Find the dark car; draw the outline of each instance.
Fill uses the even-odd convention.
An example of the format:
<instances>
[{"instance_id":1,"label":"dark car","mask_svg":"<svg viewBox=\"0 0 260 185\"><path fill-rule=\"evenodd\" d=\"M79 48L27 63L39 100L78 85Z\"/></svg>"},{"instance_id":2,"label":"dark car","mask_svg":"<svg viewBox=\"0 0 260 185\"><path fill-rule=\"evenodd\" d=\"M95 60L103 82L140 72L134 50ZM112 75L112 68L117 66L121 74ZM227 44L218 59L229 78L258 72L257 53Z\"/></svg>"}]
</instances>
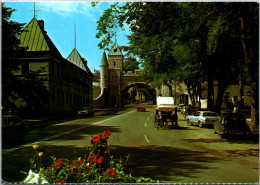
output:
<instances>
[{"instance_id":1,"label":"dark car","mask_svg":"<svg viewBox=\"0 0 260 185\"><path fill-rule=\"evenodd\" d=\"M2 118L1 122L2 124L2 137L3 141L17 140L22 141L23 141L26 135L29 131L30 129L29 124L17 116L13 115L3 115Z\"/></svg>"},{"instance_id":2,"label":"dark car","mask_svg":"<svg viewBox=\"0 0 260 185\"><path fill-rule=\"evenodd\" d=\"M83 107L82 110L78 111L77 114L78 117L83 117L94 116L94 110L90 107Z\"/></svg>"},{"instance_id":3,"label":"dark car","mask_svg":"<svg viewBox=\"0 0 260 185\"><path fill-rule=\"evenodd\" d=\"M232 136L243 136L250 135L251 133L250 128L246 122L246 119L244 115L237 113L222 113L221 118L221 119L215 122L214 125L214 132L222 136L220 137L222 138L226 138Z\"/></svg>"}]
</instances>

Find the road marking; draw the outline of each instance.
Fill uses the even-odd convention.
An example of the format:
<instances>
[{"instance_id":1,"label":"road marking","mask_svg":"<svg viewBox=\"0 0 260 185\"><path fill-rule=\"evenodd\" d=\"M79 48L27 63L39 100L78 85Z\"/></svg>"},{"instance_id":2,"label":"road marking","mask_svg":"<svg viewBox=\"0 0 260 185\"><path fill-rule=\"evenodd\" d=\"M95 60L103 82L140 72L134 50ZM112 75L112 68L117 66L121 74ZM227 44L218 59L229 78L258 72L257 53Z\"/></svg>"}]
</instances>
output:
<instances>
[{"instance_id":1,"label":"road marking","mask_svg":"<svg viewBox=\"0 0 260 185\"><path fill-rule=\"evenodd\" d=\"M146 122L145 124L145 128L147 126Z\"/></svg>"},{"instance_id":2,"label":"road marking","mask_svg":"<svg viewBox=\"0 0 260 185\"><path fill-rule=\"evenodd\" d=\"M149 120L151 118L149 117L146 119Z\"/></svg>"},{"instance_id":3,"label":"road marking","mask_svg":"<svg viewBox=\"0 0 260 185\"><path fill-rule=\"evenodd\" d=\"M148 139L146 135L144 135L145 138L148 143L150 143L150 141Z\"/></svg>"},{"instance_id":4,"label":"road marking","mask_svg":"<svg viewBox=\"0 0 260 185\"><path fill-rule=\"evenodd\" d=\"M127 114L129 114L133 112L136 112L134 111L136 110L132 111L110 118L94 123L78 128L65 132L51 136L45 138L32 143L26 144L16 147L8 149L2 150L2 153L10 152L15 150L30 146L35 145L33 144L37 144L42 141L46 141L52 139L65 135L78 131L82 129L84 129L90 127L94 125L97 125L113 119L115 119L119 117L123 116Z\"/></svg>"}]
</instances>

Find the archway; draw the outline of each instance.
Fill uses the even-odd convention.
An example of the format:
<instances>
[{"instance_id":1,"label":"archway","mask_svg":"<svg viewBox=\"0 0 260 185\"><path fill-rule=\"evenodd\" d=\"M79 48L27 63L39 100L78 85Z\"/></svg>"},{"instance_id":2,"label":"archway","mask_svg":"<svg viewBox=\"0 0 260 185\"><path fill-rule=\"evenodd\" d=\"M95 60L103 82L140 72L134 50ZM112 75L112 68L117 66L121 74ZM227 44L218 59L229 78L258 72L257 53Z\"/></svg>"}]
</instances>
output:
<instances>
[{"instance_id":1,"label":"archway","mask_svg":"<svg viewBox=\"0 0 260 185\"><path fill-rule=\"evenodd\" d=\"M154 105L156 102L156 90L152 88L151 87L151 86L141 83L135 83L128 86L123 89L121 95L122 93L121 103L122 107L123 107L128 104L131 104L135 102L153 102Z\"/></svg>"},{"instance_id":2,"label":"archway","mask_svg":"<svg viewBox=\"0 0 260 185\"><path fill-rule=\"evenodd\" d=\"M188 100L188 95L186 94L182 94L180 95L179 96L179 103L181 104L188 105L189 101Z\"/></svg>"}]
</instances>

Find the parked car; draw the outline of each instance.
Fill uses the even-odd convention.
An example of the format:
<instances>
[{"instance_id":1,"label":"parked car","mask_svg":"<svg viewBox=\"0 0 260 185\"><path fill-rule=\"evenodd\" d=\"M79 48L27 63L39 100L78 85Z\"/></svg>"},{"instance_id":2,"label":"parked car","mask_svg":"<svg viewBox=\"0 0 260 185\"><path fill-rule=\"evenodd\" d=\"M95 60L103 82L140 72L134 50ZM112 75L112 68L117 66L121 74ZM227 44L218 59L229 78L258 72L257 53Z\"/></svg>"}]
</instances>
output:
<instances>
[{"instance_id":1,"label":"parked car","mask_svg":"<svg viewBox=\"0 0 260 185\"><path fill-rule=\"evenodd\" d=\"M222 113L221 118L221 119L215 122L214 125L214 132L222 136L221 137L221 138L225 138L229 136L234 136L243 135L241 136L250 135L251 133L250 128L246 122L246 118L243 114L235 113Z\"/></svg>"},{"instance_id":2,"label":"parked car","mask_svg":"<svg viewBox=\"0 0 260 185\"><path fill-rule=\"evenodd\" d=\"M193 125L197 125L202 128L203 127L206 125L211 125L213 126L215 121L219 120L220 118L220 117L216 112L210 111L199 111L197 112L193 115L187 115L186 118L187 122L189 126Z\"/></svg>"},{"instance_id":3,"label":"parked car","mask_svg":"<svg viewBox=\"0 0 260 185\"><path fill-rule=\"evenodd\" d=\"M2 138L4 142L7 141L14 140L23 141L27 133L29 132L30 128L29 124L17 116L13 115L2 115Z\"/></svg>"},{"instance_id":4,"label":"parked car","mask_svg":"<svg viewBox=\"0 0 260 185\"><path fill-rule=\"evenodd\" d=\"M146 107L145 104L139 104L138 103L137 108L138 113L140 111L144 111L145 112L146 111Z\"/></svg>"},{"instance_id":5,"label":"parked car","mask_svg":"<svg viewBox=\"0 0 260 185\"><path fill-rule=\"evenodd\" d=\"M90 107L83 107L82 110L78 111L77 114L78 117L83 117L94 116L94 110Z\"/></svg>"}]
</instances>

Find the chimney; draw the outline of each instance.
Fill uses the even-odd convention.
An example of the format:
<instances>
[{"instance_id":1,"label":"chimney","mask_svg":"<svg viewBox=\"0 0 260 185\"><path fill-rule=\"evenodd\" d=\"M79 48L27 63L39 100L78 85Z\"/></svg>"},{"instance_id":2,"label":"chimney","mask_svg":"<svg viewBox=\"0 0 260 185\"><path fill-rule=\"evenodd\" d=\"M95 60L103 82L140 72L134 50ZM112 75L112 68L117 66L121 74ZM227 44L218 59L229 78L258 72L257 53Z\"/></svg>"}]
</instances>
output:
<instances>
[{"instance_id":1,"label":"chimney","mask_svg":"<svg viewBox=\"0 0 260 185\"><path fill-rule=\"evenodd\" d=\"M44 21L42 20L38 20L38 25L39 23L40 27L44 29Z\"/></svg>"},{"instance_id":2,"label":"chimney","mask_svg":"<svg viewBox=\"0 0 260 185\"><path fill-rule=\"evenodd\" d=\"M87 60L84 58L83 57L83 61L86 66L87 66Z\"/></svg>"}]
</instances>

